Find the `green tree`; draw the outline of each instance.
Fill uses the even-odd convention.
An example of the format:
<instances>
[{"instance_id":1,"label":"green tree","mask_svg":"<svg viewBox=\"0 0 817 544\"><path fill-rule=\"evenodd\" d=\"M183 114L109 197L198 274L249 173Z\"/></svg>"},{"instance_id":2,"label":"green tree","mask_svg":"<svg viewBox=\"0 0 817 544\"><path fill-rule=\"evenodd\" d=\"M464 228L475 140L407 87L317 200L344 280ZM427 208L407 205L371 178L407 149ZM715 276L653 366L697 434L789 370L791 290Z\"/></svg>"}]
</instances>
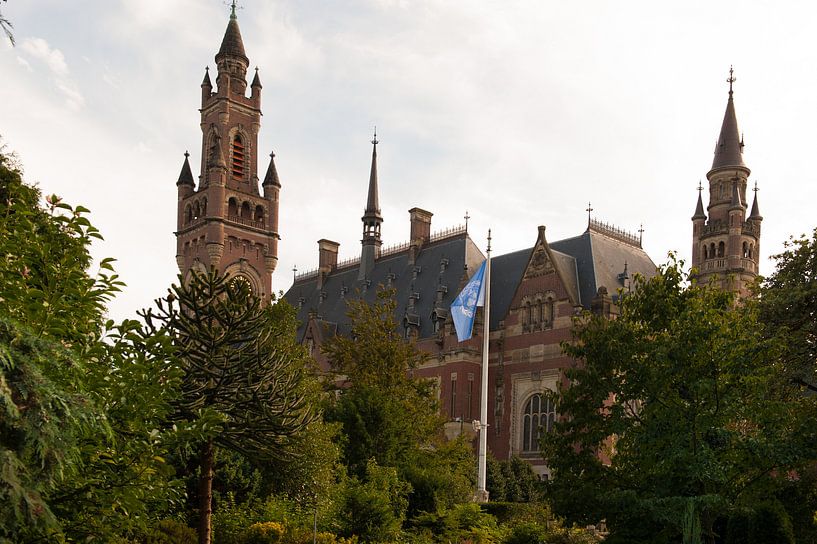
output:
<instances>
[{"instance_id":1,"label":"green tree","mask_svg":"<svg viewBox=\"0 0 817 544\"><path fill-rule=\"evenodd\" d=\"M135 321L115 326L104 319L105 306L121 286L108 259L99 262L100 272L91 275L90 241L101 236L86 218L87 210L79 206L72 208L53 195L47 198L48 205L43 208L39 191L23 183L21 169L10 156L0 153L0 282L0 456L3 460L0 475L0 539L104 540L145 525L154 507L175 500L177 489L162 456L174 431L163 429L177 381L168 358L168 344L160 338L145 337Z\"/></svg>"},{"instance_id":2,"label":"green tree","mask_svg":"<svg viewBox=\"0 0 817 544\"><path fill-rule=\"evenodd\" d=\"M182 374L181 395L176 404L175 418L182 421L212 418L217 422L205 428L206 436L199 450L199 542L209 544L211 539L212 485L216 448L222 447L258 460L275 460L295 454L292 447L298 436L317 416L310 403L316 383L312 378L305 350L295 344L291 320L280 319L293 311L284 304L262 307L262 301L252 293L245 282L232 280L214 271L207 274L194 274L189 282L173 286L170 294L157 302L157 308L143 314L149 329L155 334L165 333L173 340Z\"/></svg>"},{"instance_id":3,"label":"green tree","mask_svg":"<svg viewBox=\"0 0 817 544\"><path fill-rule=\"evenodd\" d=\"M777 264L775 272L761 284L758 302L761 322L767 325L767 337L783 339L784 350L781 356L782 369L786 376L795 383L817 393L817 300L817 228L810 239L804 235L786 242L786 251L774 257Z\"/></svg>"},{"instance_id":4,"label":"green tree","mask_svg":"<svg viewBox=\"0 0 817 544\"><path fill-rule=\"evenodd\" d=\"M799 394L780 380L778 343L765 340L753 306L736 307L732 295L704 286L687 286L688 278L681 272L679 263L672 262L651 279L637 281L636 289L622 300L620 317L614 321L587 315L576 323L574 343L562 346L578 363L567 372L571 385L561 392L556 432L545 435L542 450L554 472L549 489L556 513L582 525L606 519L611 532L608 542L667 542L680 540L683 527L700 526L704 541L715 542L715 522L744 499L783 479L778 476L799 468L813 458L816 444L814 399ZM689 518L690 503L697 521Z\"/></svg>"},{"instance_id":5,"label":"green tree","mask_svg":"<svg viewBox=\"0 0 817 544\"><path fill-rule=\"evenodd\" d=\"M414 344L405 340L398 330L395 314L396 303L393 290L380 290L372 305L358 298L348 301L348 313L352 326L349 336L334 336L323 348L338 378L346 382L338 401L327 409L326 419L340 423L343 435L343 457L351 475L364 480L369 461L373 459L381 466L396 467L401 477L412 485L409 512L412 516L421 511L435 511L469 499L473 488L475 461L469 444L463 440L445 444L433 383L412 375L422 357Z\"/></svg>"}]
</instances>

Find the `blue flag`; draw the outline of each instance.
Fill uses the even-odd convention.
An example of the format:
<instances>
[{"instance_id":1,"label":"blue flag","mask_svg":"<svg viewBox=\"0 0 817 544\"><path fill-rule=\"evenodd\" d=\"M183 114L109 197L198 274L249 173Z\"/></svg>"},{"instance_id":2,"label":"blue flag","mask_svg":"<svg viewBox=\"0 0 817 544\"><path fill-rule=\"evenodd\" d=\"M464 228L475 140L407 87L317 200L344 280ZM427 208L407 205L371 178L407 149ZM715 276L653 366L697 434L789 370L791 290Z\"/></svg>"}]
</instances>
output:
<instances>
[{"instance_id":1,"label":"blue flag","mask_svg":"<svg viewBox=\"0 0 817 544\"><path fill-rule=\"evenodd\" d=\"M474 319L476 312L476 306L484 306L484 276L487 261L484 261L481 266L468 282L451 305L451 315L457 334L459 343L471 338Z\"/></svg>"}]
</instances>

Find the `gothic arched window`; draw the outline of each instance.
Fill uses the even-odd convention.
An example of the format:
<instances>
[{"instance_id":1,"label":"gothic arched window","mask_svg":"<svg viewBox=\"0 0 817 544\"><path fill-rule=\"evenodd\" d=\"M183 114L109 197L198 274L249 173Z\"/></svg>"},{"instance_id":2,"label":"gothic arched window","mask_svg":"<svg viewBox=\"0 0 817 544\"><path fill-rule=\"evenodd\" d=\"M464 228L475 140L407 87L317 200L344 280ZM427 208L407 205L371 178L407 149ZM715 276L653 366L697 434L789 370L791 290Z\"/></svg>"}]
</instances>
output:
<instances>
[{"instance_id":1,"label":"gothic arched window","mask_svg":"<svg viewBox=\"0 0 817 544\"><path fill-rule=\"evenodd\" d=\"M526 302L526 324L531 325L533 324L533 308L530 302Z\"/></svg>"},{"instance_id":2,"label":"gothic arched window","mask_svg":"<svg viewBox=\"0 0 817 544\"><path fill-rule=\"evenodd\" d=\"M238 215L238 207L237 200L234 198L230 198L228 201L228 217L237 217Z\"/></svg>"},{"instance_id":3,"label":"gothic arched window","mask_svg":"<svg viewBox=\"0 0 817 544\"><path fill-rule=\"evenodd\" d=\"M742 254L743 258L746 258L750 256L749 254L748 243L744 241L742 245Z\"/></svg>"},{"instance_id":4,"label":"gothic arched window","mask_svg":"<svg viewBox=\"0 0 817 544\"><path fill-rule=\"evenodd\" d=\"M257 205L255 209L254 220L263 224L264 220L264 209L261 205Z\"/></svg>"},{"instance_id":5,"label":"gothic arched window","mask_svg":"<svg viewBox=\"0 0 817 544\"><path fill-rule=\"evenodd\" d=\"M754 254L754 244L750 244L749 247L748 255L750 259L753 258Z\"/></svg>"},{"instance_id":6,"label":"gothic arched window","mask_svg":"<svg viewBox=\"0 0 817 544\"><path fill-rule=\"evenodd\" d=\"M720 241L718 245L718 251L717 256L720 257L724 257L725 249L725 245L723 241Z\"/></svg>"},{"instance_id":7,"label":"gothic arched window","mask_svg":"<svg viewBox=\"0 0 817 544\"><path fill-rule=\"evenodd\" d=\"M522 452L539 452L539 438L542 431L547 432L551 432L555 417L555 407L551 398L545 395L537 393L529 398L524 407L522 418Z\"/></svg>"},{"instance_id":8,"label":"gothic arched window","mask_svg":"<svg viewBox=\"0 0 817 544\"><path fill-rule=\"evenodd\" d=\"M232 153L231 154L232 158L231 167L233 177L239 179L244 177L245 169L245 148L241 136L237 133L233 139L231 149Z\"/></svg>"},{"instance_id":9,"label":"gothic arched window","mask_svg":"<svg viewBox=\"0 0 817 544\"><path fill-rule=\"evenodd\" d=\"M242 202L240 215L242 218L251 219L251 209L249 203L245 201L246 202Z\"/></svg>"},{"instance_id":10,"label":"gothic arched window","mask_svg":"<svg viewBox=\"0 0 817 544\"><path fill-rule=\"evenodd\" d=\"M715 258L716 254L716 250L714 242L710 244L709 258Z\"/></svg>"},{"instance_id":11,"label":"gothic arched window","mask_svg":"<svg viewBox=\"0 0 817 544\"><path fill-rule=\"evenodd\" d=\"M548 326L552 326L553 321L554 317L554 304L552 299L548 298L547 300L543 302L543 322Z\"/></svg>"},{"instance_id":12,"label":"gothic arched window","mask_svg":"<svg viewBox=\"0 0 817 544\"><path fill-rule=\"evenodd\" d=\"M188 204L185 208L185 224L188 224L192 221L193 217L192 213L192 208Z\"/></svg>"}]
</instances>

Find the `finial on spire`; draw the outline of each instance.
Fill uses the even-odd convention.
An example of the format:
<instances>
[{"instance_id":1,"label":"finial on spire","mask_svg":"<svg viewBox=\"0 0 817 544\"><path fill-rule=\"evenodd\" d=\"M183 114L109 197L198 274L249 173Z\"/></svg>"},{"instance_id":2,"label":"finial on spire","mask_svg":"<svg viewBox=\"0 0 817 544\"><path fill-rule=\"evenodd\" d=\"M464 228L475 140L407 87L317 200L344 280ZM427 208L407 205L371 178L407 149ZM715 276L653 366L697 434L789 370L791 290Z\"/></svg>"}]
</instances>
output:
<instances>
[{"instance_id":1,"label":"finial on spire","mask_svg":"<svg viewBox=\"0 0 817 544\"><path fill-rule=\"evenodd\" d=\"M703 188L701 180L699 180L699 183L697 189L700 195L701 191L702 193Z\"/></svg>"},{"instance_id":2,"label":"finial on spire","mask_svg":"<svg viewBox=\"0 0 817 544\"><path fill-rule=\"evenodd\" d=\"M370 142L375 146L380 142L377 140L376 129L376 124L374 127L373 138L374 139Z\"/></svg>"},{"instance_id":3,"label":"finial on spire","mask_svg":"<svg viewBox=\"0 0 817 544\"><path fill-rule=\"evenodd\" d=\"M753 190L755 193L759 190L757 186L757 182L755 179L754 183L754 187Z\"/></svg>"},{"instance_id":4,"label":"finial on spire","mask_svg":"<svg viewBox=\"0 0 817 544\"><path fill-rule=\"evenodd\" d=\"M591 202L588 202L588 207L585 211L589 212L588 213L588 229L589 229L591 218L591 212L595 210L592 207Z\"/></svg>"},{"instance_id":5,"label":"finial on spire","mask_svg":"<svg viewBox=\"0 0 817 544\"><path fill-rule=\"evenodd\" d=\"M466 233L468 229L468 222L471 216L469 214L467 210L466 210L464 218L465 222L465 229Z\"/></svg>"},{"instance_id":6,"label":"finial on spire","mask_svg":"<svg viewBox=\"0 0 817 544\"><path fill-rule=\"evenodd\" d=\"M645 230L643 227L643 223L641 223L639 229L638 228L639 236L639 244L640 246L643 240L643 234ZM626 272L627 265L626 260L625 263L625 270Z\"/></svg>"},{"instance_id":7,"label":"finial on spire","mask_svg":"<svg viewBox=\"0 0 817 544\"><path fill-rule=\"evenodd\" d=\"M231 19L235 19L237 18L236 11L237 7L236 2L236 0L232 0L231 5L231 13L230 17Z\"/></svg>"},{"instance_id":8,"label":"finial on spire","mask_svg":"<svg viewBox=\"0 0 817 544\"><path fill-rule=\"evenodd\" d=\"M187 149L184 154L184 155L186 159L189 158L190 155ZM756 187L756 183L755 182L755 187ZM756 188L754 189L757 190Z\"/></svg>"},{"instance_id":9,"label":"finial on spire","mask_svg":"<svg viewBox=\"0 0 817 544\"><path fill-rule=\"evenodd\" d=\"M732 96L733 92L733 84L736 80L736 79L733 74L734 72L733 67L734 66L730 65L729 76L726 81L729 83L729 93L730 97Z\"/></svg>"},{"instance_id":10,"label":"finial on spire","mask_svg":"<svg viewBox=\"0 0 817 544\"><path fill-rule=\"evenodd\" d=\"M293 275L293 281L294 283L297 275L297 265L294 265L292 269Z\"/></svg>"}]
</instances>

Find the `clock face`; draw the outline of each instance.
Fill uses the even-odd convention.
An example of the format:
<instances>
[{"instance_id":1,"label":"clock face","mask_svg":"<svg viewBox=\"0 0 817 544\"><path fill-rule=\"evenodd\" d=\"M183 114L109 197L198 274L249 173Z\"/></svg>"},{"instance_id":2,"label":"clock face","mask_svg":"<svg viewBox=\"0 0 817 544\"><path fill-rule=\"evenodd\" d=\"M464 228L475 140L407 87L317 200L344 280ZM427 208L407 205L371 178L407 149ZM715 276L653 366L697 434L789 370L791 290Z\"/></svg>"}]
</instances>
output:
<instances>
[{"instance_id":1,"label":"clock face","mask_svg":"<svg viewBox=\"0 0 817 544\"><path fill-rule=\"evenodd\" d=\"M253 292L252 284L250 282L245 276L237 275L229 280L230 287L234 290L238 292L243 292L247 294L252 294Z\"/></svg>"}]
</instances>

